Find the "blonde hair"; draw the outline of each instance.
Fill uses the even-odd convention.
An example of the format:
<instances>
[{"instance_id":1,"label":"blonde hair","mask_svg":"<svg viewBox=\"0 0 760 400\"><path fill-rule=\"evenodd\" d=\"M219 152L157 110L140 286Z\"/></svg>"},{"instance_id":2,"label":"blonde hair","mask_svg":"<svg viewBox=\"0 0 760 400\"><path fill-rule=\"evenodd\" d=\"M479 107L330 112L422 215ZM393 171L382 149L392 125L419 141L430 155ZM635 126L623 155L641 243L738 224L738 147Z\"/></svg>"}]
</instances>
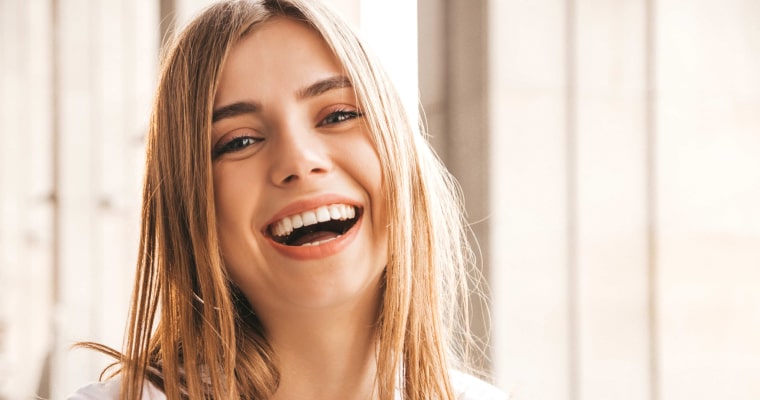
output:
<instances>
[{"instance_id":1,"label":"blonde hair","mask_svg":"<svg viewBox=\"0 0 760 400\"><path fill-rule=\"evenodd\" d=\"M89 345L116 356L122 377L122 399L139 399L145 379L152 382L172 398L236 398L267 399L276 391L280 375L265 330L225 271L217 236L214 203L210 137L213 102L224 61L234 45L259 24L276 15L300 20L319 33L337 56L353 84L381 164L388 216L388 263L385 271L380 316L377 326L377 389L381 399L391 399L398 387L406 400L455 399L449 377L450 368L464 369L465 350L458 345L469 336L466 322L468 269L473 261L466 239L458 187L432 151L420 129L412 125L390 80L351 29L322 5L312 0L242 0L220 2L208 8L182 31L165 54L149 130L138 267L123 355L98 345Z\"/></svg>"}]
</instances>

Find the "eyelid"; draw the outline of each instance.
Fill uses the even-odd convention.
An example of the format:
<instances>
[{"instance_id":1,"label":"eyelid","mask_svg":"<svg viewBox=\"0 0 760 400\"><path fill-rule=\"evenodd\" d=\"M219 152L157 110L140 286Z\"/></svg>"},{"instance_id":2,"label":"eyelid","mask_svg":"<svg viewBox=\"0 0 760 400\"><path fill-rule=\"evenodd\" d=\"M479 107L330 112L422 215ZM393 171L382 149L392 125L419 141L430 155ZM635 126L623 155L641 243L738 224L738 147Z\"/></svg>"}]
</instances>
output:
<instances>
[{"instance_id":1,"label":"eyelid","mask_svg":"<svg viewBox=\"0 0 760 400\"><path fill-rule=\"evenodd\" d=\"M364 115L362 111L357 107L352 105L344 104L341 104L328 107L324 111L319 114L317 125L319 127L332 125L362 117ZM344 120L331 123L324 122L326 121L324 120L336 114L354 114L354 115Z\"/></svg>"},{"instance_id":2,"label":"eyelid","mask_svg":"<svg viewBox=\"0 0 760 400\"><path fill-rule=\"evenodd\" d=\"M264 140L264 137L255 130L250 128L237 128L221 136L212 146L212 160L222 156L228 153L233 153L244 150L249 147L259 143ZM246 138L251 139L255 142L238 149L226 149L230 144L237 140Z\"/></svg>"}]
</instances>

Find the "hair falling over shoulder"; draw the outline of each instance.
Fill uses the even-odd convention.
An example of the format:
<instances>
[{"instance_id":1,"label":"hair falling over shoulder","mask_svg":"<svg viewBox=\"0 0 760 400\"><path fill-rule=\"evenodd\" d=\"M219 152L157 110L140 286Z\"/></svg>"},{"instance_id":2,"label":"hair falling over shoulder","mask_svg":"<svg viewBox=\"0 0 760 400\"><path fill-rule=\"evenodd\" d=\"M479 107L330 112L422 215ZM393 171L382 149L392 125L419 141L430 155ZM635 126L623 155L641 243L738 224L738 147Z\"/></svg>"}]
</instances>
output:
<instances>
[{"instance_id":1,"label":"hair falling over shoulder","mask_svg":"<svg viewBox=\"0 0 760 400\"><path fill-rule=\"evenodd\" d=\"M435 156L421 130L413 126L388 78L351 29L315 0L238 0L218 2L205 10L179 34L165 52L149 127L138 262L123 354L92 343L85 345L113 356L118 360L113 366L122 377L121 399L139 399L146 379L165 392L167 398L268 399L277 391L280 373L264 327L226 273L217 238L211 162L211 120L215 93L223 64L234 43L272 16L284 16L304 22L320 33L342 64L353 84L381 162L388 214L389 260L385 270L381 310L377 328L377 392L380 399L390 400L399 389L407 400L454 399L448 370L466 368L468 289L473 258L467 241L458 186Z\"/></svg>"}]
</instances>

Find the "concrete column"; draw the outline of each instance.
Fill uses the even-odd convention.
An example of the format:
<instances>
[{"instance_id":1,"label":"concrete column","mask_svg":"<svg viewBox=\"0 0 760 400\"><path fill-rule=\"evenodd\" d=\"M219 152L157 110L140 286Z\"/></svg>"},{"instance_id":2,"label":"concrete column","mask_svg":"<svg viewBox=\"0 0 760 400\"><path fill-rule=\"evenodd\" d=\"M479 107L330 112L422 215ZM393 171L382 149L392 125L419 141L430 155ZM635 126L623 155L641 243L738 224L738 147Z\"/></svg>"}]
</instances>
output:
<instances>
[{"instance_id":1,"label":"concrete column","mask_svg":"<svg viewBox=\"0 0 760 400\"><path fill-rule=\"evenodd\" d=\"M156 77L158 55L158 4L152 0L103 2L86 0L56 2L56 104L57 164L55 170L57 193L57 237L58 295L55 313L56 341L51 373L51 398L61 398L86 382L97 380L101 369L113 361L92 351L69 349L76 341L92 341L121 349L134 273L138 238L138 215L142 174L143 144Z\"/></svg>"},{"instance_id":2,"label":"concrete column","mask_svg":"<svg viewBox=\"0 0 760 400\"><path fill-rule=\"evenodd\" d=\"M655 157L658 173L656 184L658 221L657 288L659 312L661 399L709 399L717 397L745 400L760 398L760 239L760 112L760 3L737 0L717 1L690 1L660 0L655 3L653 21L657 37L655 51L656 112L654 126L656 130Z\"/></svg>"},{"instance_id":3,"label":"concrete column","mask_svg":"<svg viewBox=\"0 0 760 400\"><path fill-rule=\"evenodd\" d=\"M492 142L487 154L490 158L491 246L491 284L493 292L495 374L498 382L517 398L534 399L574 399L575 386L575 305L572 256L573 246L571 191L573 155L568 127L571 123L568 107L568 8L565 0L501 1L489 1L489 125Z\"/></svg>"},{"instance_id":4,"label":"concrete column","mask_svg":"<svg viewBox=\"0 0 760 400\"><path fill-rule=\"evenodd\" d=\"M648 93L647 10L645 1L614 1L576 0L571 18L573 37L571 64L573 91L569 99L573 112L574 161L575 259L576 314L575 355L576 398L585 400L622 399L632 400L649 399L651 394L650 358L653 354L650 339L651 317L649 313L650 257L648 221L649 177Z\"/></svg>"},{"instance_id":5,"label":"concrete column","mask_svg":"<svg viewBox=\"0 0 760 400\"><path fill-rule=\"evenodd\" d=\"M489 212L489 164L488 149L491 143L488 115L488 36L487 1L460 1L422 0L419 4L419 82L423 108L432 143L450 171L459 181L464 195L467 216L472 234L470 238L476 251L479 272L487 279L489 275L490 244L489 239L491 222ZM484 354L476 360L478 368L488 372L490 366L488 292L487 282L471 282L481 286L482 293L473 292L471 327L478 341L483 344Z\"/></svg>"},{"instance_id":6,"label":"concrete column","mask_svg":"<svg viewBox=\"0 0 760 400\"><path fill-rule=\"evenodd\" d=\"M52 178L51 90L50 85L52 75L50 33L50 5L47 1L6 1L0 3L0 266L0 398L23 398L38 392L52 338L51 332L52 290Z\"/></svg>"}]
</instances>

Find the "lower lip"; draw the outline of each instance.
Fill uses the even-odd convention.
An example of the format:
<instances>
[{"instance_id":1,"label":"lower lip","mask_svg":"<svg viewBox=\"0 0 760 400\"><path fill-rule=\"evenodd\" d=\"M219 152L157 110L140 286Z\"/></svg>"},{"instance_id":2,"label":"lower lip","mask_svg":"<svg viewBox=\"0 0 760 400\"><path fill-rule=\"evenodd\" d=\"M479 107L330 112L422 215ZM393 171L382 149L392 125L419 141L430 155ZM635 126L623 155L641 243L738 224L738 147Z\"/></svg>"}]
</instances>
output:
<instances>
[{"instance_id":1,"label":"lower lip","mask_svg":"<svg viewBox=\"0 0 760 400\"><path fill-rule=\"evenodd\" d=\"M269 242L278 252L287 257L298 260L311 260L329 257L340 252L352 242L356 237L363 219L363 214L350 230L342 235L332 240L318 245L306 246L288 246L277 242L269 238Z\"/></svg>"}]
</instances>

